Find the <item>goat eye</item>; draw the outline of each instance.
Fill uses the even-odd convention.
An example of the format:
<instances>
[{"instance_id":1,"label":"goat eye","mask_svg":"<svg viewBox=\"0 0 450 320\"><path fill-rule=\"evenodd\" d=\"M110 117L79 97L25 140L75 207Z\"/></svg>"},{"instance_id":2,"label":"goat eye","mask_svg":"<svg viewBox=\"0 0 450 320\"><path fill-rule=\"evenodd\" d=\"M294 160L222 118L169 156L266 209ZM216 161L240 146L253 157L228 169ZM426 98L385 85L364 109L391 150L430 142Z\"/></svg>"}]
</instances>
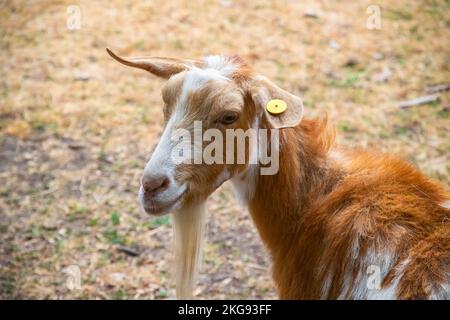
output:
<instances>
[{"instance_id":1,"label":"goat eye","mask_svg":"<svg viewBox=\"0 0 450 320\"><path fill-rule=\"evenodd\" d=\"M220 123L228 125L234 123L239 118L239 114L235 112L231 112L223 115L219 120Z\"/></svg>"}]
</instances>

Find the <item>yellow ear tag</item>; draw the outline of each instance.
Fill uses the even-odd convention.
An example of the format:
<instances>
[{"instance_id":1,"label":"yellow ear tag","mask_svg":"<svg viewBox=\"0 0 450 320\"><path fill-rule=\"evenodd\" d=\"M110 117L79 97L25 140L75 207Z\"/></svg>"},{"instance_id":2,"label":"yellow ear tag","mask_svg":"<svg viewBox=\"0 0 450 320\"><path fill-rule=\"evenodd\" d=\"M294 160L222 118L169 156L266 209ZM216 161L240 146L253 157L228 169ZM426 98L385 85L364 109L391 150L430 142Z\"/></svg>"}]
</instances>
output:
<instances>
[{"instance_id":1,"label":"yellow ear tag","mask_svg":"<svg viewBox=\"0 0 450 320\"><path fill-rule=\"evenodd\" d=\"M287 105L285 101L278 99L273 99L268 102L266 106L267 111L272 114L277 115L282 113L287 109Z\"/></svg>"}]
</instances>

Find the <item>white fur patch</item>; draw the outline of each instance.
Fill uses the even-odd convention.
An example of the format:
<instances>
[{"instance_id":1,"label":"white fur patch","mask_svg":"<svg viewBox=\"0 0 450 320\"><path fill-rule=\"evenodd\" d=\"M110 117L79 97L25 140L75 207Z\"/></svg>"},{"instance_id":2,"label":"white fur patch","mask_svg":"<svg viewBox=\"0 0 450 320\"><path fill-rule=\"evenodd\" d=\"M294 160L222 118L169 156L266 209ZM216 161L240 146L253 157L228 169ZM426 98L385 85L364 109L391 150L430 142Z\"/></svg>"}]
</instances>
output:
<instances>
[{"instance_id":1,"label":"white fur patch","mask_svg":"<svg viewBox=\"0 0 450 320\"><path fill-rule=\"evenodd\" d=\"M348 162L348 158L346 157L338 150L332 149L329 154L329 158L333 161L335 161L339 163Z\"/></svg>"},{"instance_id":2,"label":"white fur patch","mask_svg":"<svg viewBox=\"0 0 450 320\"><path fill-rule=\"evenodd\" d=\"M170 118L157 146L154 151L150 159L147 163L144 169L144 177L149 176L166 175L169 179L170 182L168 188L161 193L157 195L157 199L161 202L169 202L178 197L185 191L187 187L185 184L179 185L175 179L175 164L172 160L171 155L174 144L171 138L174 126L185 114L176 111ZM141 185L139 193L139 198L142 204L144 204L143 190Z\"/></svg>"},{"instance_id":3,"label":"white fur patch","mask_svg":"<svg viewBox=\"0 0 450 320\"><path fill-rule=\"evenodd\" d=\"M254 196L256 187L256 182L258 171L259 165L250 165L244 172L239 174L231 179L235 191L235 195L241 205L247 206L249 202Z\"/></svg>"},{"instance_id":4,"label":"white fur patch","mask_svg":"<svg viewBox=\"0 0 450 320\"><path fill-rule=\"evenodd\" d=\"M251 146L249 164L245 170L231 179L232 184L233 184L236 196L239 202L243 205L248 205L248 203L254 196L256 191L256 187L259 170L258 159L259 159L258 150L259 138L257 134L254 140L254 144ZM259 120L257 117L251 127L254 129L259 129Z\"/></svg>"},{"instance_id":5,"label":"white fur patch","mask_svg":"<svg viewBox=\"0 0 450 320\"><path fill-rule=\"evenodd\" d=\"M447 201L443 203L440 205L445 208L450 210L450 201Z\"/></svg>"},{"instance_id":6,"label":"white fur patch","mask_svg":"<svg viewBox=\"0 0 450 320\"><path fill-rule=\"evenodd\" d=\"M432 291L430 297L431 300L450 300L450 280L447 281L449 282L443 283L432 289ZM450 274L447 274L447 279L450 279Z\"/></svg>"},{"instance_id":7,"label":"white fur patch","mask_svg":"<svg viewBox=\"0 0 450 320\"><path fill-rule=\"evenodd\" d=\"M182 90L177 108L177 109L185 107L189 93L199 89L209 81L214 80L220 80L229 81L229 79L222 75L219 70L209 68L207 69L202 69L194 67L185 73L185 78L183 84Z\"/></svg>"},{"instance_id":8,"label":"white fur patch","mask_svg":"<svg viewBox=\"0 0 450 320\"><path fill-rule=\"evenodd\" d=\"M321 292L321 299L327 299L332 283L332 279L333 277L331 273L328 273L326 276L324 281L322 285Z\"/></svg>"},{"instance_id":9,"label":"white fur patch","mask_svg":"<svg viewBox=\"0 0 450 320\"><path fill-rule=\"evenodd\" d=\"M380 290L370 290L367 299L374 300L392 300L397 299L397 294L396 294L398 286L398 284L402 277L405 269L410 262L410 261L409 257L399 264L396 271L395 276L390 285L387 287Z\"/></svg>"},{"instance_id":10,"label":"white fur patch","mask_svg":"<svg viewBox=\"0 0 450 320\"><path fill-rule=\"evenodd\" d=\"M153 153L151 158L148 162L144 170L144 174L154 174L159 171L161 171L167 174L173 174L174 168L175 168L174 164L171 160L170 156L172 148L172 144L171 137L173 128L176 123L177 119L181 115L174 114L169 120L165 129L164 130L159 142Z\"/></svg>"},{"instance_id":11,"label":"white fur patch","mask_svg":"<svg viewBox=\"0 0 450 320\"><path fill-rule=\"evenodd\" d=\"M205 61L206 67L211 69L218 70L223 76L228 77L230 76L236 71L237 67L228 57L221 55L211 55L206 57L205 56Z\"/></svg>"},{"instance_id":12,"label":"white fur patch","mask_svg":"<svg viewBox=\"0 0 450 320\"><path fill-rule=\"evenodd\" d=\"M359 272L354 282L350 269L347 273L341 293L337 299L375 299L379 295L384 295L381 289L377 288L370 288L374 283L374 281L381 285L384 279L392 267L395 261L392 254L384 252L382 253L378 250L373 250L372 248L364 258L363 268ZM360 259L359 254L360 250L358 241L355 241L351 254L353 260Z\"/></svg>"},{"instance_id":13,"label":"white fur patch","mask_svg":"<svg viewBox=\"0 0 450 320\"><path fill-rule=\"evenodd\" d=\"M374 266L372 273L365 269L360 270L354 282L351 276L350 271L344 279L343 288L338 298L339 299L352 299L359 300L363 299L374 300L392 300L397 298L396 293L398 284L409 261L409 259L404 260L398 267L392 282L388 287L382 289L372 288L369 284L371 281L370 277L379 277L378 282L381 286L381 284L393 266L395 261L393 254L380 254L372 251L365 258L364 268L369 268L369 266ZM332 275L330 272L326 277L322 287L322 299L327 299L332 283ZM357 257L359 249L359 244L355 244L351 253L353 257ZM373 273L374 269L380 272L377 274Z\"/></svg>"}]
</instances>

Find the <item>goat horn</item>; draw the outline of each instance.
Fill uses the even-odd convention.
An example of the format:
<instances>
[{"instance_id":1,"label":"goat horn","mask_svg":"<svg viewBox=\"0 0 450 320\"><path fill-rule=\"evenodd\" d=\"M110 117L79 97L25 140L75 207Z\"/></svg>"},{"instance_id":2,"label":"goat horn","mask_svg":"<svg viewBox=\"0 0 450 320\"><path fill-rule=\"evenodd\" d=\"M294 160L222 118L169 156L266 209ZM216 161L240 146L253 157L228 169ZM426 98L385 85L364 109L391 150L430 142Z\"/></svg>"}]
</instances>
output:
<instances>
[{"instance_id":1,"label":"goat horn","mask_svg":"<svg viewBox=\"0 0 450 320\"><path fill-rule=\"evenodd\" d=\"M168 78L174 74L181 72L190 68L194 65L199 65L200 61L190 60L183 60L170 58L160 57L139 57L129 58L125 59L117 55L108 48L105 48L109 55L117 61L123 64L131 67L138 68L145 70L159 77Z\"/></svg>"}]
</instances>

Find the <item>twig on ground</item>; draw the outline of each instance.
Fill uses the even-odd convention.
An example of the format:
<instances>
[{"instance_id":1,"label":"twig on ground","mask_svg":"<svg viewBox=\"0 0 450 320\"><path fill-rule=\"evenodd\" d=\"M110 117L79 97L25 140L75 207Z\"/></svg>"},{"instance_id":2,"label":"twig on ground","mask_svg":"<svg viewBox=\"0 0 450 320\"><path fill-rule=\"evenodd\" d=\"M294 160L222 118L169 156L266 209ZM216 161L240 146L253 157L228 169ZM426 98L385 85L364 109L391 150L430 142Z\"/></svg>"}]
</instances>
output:
<instances>
[{"instance_id":1,"label":"twig on ground","mask_svg":"<svg viewBox=\"0 0 450 320\"><path fill-rule=\"evenodd\" d=\"M117 249L117 250L126 254L130 256L131 256L135 257L140 255L140 252L137 250L130 247L123 246L119 246Z\"/></svg>"},{"instance_id":2,"label":"twig on ground","mask_svg":"<svg viewBox=\"0 0 450 320\"><path fill-rule=\"evenodd\" d=\"M426 95L428 96L423 96L416 98L399 102L399 107L403 109L406 108L412 107L413 106L425 104L435 102L439 100L439 96L437 95Z\"/></svg>"},{"instance_id":3,"label":"twig on ground","mask_svg":"<svg viewBox=\"0 0 450 320\"><path fill-rule=\"evenodd\" d=\"M450 90L450 83L442 83L444 84L440 84L427 86L425 92L428 94L434 94L440 92L442 92Z\"/></svg>"}]
</instances>

